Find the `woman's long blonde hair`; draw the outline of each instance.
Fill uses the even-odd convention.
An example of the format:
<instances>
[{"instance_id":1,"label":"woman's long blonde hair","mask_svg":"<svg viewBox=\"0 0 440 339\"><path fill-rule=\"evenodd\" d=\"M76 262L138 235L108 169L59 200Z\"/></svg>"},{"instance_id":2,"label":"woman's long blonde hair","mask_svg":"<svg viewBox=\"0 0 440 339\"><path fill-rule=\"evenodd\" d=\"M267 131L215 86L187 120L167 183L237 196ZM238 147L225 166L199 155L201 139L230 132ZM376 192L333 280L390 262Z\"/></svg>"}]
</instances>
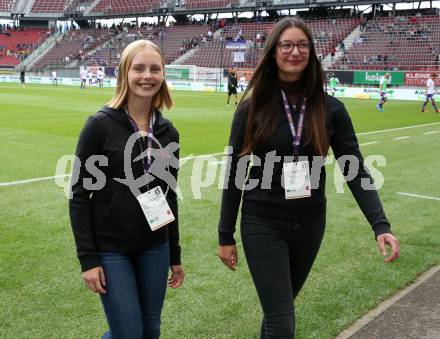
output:
<instances>
[{"instance_id":1,"label":"woman's long blonde hair","mask_svg":"<svg viewBox=\"0 0 440 339\"><path fill-rule=\"evenodd\" d=\"M119 69L117 79L116 91L112 99L108 102L108 106L115 109L120 109L127 105L128 91L129 90L128 83L128 72L132 61L135 55L144 48L150 48L158 52L161 57L163 69L165 73L165 60L162 53L156 44L147 40L138 40L127 45L122 54L119 64ZM152 108L160 110L165 106L169 109L173 106L173 102L165 78L158 92L152 97Z\"/></svg>"}]
</instances>

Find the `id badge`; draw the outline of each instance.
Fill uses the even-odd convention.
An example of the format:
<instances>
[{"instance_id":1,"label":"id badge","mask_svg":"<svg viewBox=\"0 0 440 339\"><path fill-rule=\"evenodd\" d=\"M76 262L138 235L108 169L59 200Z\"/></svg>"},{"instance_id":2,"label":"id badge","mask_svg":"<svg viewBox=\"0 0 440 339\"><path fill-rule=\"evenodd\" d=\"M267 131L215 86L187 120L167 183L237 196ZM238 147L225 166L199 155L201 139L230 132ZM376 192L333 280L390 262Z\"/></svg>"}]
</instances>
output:
<instances>
[{"instance_id":1,"label":"id badge","mask_svg":"<svg viewBox=\"0 0 440 339\"><path fill-rule=\"evenodd\" d=\"M311 196L311 190L309 168L309 161L301 161L299 162L292 162L283 164L283 175L284 179L285 199L295 199L309 197Z\"/></svg>"},{"instance_id":2,"label":"id badge","mask_svg":"<svg viewBox=\"0 0 440 339\"><path fill-rule=\"evenodd\" d=\"M149 225L152 231L154 231L166 225L175 220L175 218L169 206L165 196L160 186L158 186L136 197L141 207Z\"/></svg>"}]
</instances>

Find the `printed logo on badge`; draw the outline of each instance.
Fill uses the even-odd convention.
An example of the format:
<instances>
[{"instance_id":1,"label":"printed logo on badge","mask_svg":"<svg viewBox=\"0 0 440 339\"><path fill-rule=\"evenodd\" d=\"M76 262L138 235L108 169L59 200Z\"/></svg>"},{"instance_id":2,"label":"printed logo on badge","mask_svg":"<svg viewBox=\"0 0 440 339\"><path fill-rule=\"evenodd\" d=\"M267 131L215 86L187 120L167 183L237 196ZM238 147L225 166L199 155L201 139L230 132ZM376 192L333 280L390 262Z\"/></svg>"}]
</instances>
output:
<instances>
[{"instance_id":1,"label":"printed logo on badge","mask_svg":"<svg viewBox=\"0 0 440 339\"><path fill-rule=\"evenodd\" d=\"M310 184L309 161L301 161L299 162L284 163L283 168L284 186L286 199L296 199L310 197L311 195Z\"/></svg>"},{"instance_id":2,"label":"printed logo on badge","mask_svg":"<svg viewBox=\"0 0 440 339\"><path fill-rule=\"evenodd\" d=\"M140 205L148 223L152 231L154 231L170 223L175 220L175 218L171 210L164 194L160 186L158 186L138 196L137 199Z\"/></svg>"}]
</instances>

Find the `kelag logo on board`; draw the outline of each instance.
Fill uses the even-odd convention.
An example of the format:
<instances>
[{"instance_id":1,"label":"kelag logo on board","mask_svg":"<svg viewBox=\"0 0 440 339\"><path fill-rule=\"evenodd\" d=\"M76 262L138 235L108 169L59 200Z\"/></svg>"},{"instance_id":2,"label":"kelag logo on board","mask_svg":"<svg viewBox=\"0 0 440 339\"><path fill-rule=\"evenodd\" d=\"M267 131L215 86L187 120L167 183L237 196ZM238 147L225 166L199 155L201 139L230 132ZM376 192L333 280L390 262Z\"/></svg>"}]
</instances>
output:
<instances>
[{"instance_id":1,"label":"kelag logo on board","mask_svg":"<svg viewBox=\"0 0 440 339\"><path fill-rule=\"evenodd\" d=\"M361 71L354 71L354 84L360 84L379 85L380 78L386 73L390 73L390 77L389 84L392 85L404 85L404 72L393 72L379 71L375 72Z\"/></svg>"},{"instance_id":2,"label":"kelag logo on board","mask_svg":"<svg viewBox=\"0 0 440 339\"><path fill-rule=\"evenodd\" d=\"M379 82L383 75L384 74L374 73L366 72L365 75L365 80L370 83L371 82ZM393 80L393 77L394 76L390 75L390 84Z\"/></svg>"},{"instance_id":3,"label":"kelag logo on board","mask_svg":"<svg viewBox=\"0 0 440 339\"><path fill-rule=\"evenodd\" d=\"M378 73L374 73L372 74L368 72L367 71L365 77L367 82L379 82L381 77L383 76ZM392 75L390 78L390 82L392 79Z\"/></svg>"}]
</instances>

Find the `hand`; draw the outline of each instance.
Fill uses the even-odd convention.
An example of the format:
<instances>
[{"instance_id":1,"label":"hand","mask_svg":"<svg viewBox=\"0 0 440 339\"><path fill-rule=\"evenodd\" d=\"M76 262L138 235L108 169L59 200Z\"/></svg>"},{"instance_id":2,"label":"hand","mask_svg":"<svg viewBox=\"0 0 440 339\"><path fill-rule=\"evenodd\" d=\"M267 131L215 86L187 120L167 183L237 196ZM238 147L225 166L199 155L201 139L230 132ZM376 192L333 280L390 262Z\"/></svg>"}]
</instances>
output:
<instances>
[{"instance_id":1,"label":"hand","mask_svg":"<svg viewBox=\"0 0 440 339\"><path fill-rule=\"evenodd\" d=\"M220 259L223 263L225 265L230 269L234 271L236 270L237 265L238 261L237 250L235 243L234 245L229 245L219 246L218 251L218 255Z\"/></svg>"},{"instance_id":2,"label":"hand","mask_svg":"<svg viewBox=\"0 0 440 339\"><path fill-rule=\"evenodd\" d=\"M105 281L105 277L103 268L100 266L93 268L82 273L82 276L84 281L86 285L92 292L101 294L105 294L106 290L104 289L106 285Z\"/></svg>"},{"instance_id":3,"label":"hand","mask_svg":"<svg viewBox=\"0 0 440 339\"><path fill-rule=\"evenodd\" d=\"M183 267L180 265L174 265L170 266L171 274L168 280L168 286L172 288L179 288L183 283L185 274L184 273Z\"/></svg>"},{"instance_id":4,"label":"hand","mask_svg":"<svg viewBox=\"0 0 440 339\"><path fill-rule=\"evenodd\" d=\"M391 248L392 252L390 256L384 259L385 262L391 262L399 257L400 249L400 244L398 239L394 237L395 236L390 233L386 233L382 234L377 237L377 241L380 252L382 253L385 258L387 254L386 248L386 244L387 244L392 247Z\"/></svg>"}]
</instances>

